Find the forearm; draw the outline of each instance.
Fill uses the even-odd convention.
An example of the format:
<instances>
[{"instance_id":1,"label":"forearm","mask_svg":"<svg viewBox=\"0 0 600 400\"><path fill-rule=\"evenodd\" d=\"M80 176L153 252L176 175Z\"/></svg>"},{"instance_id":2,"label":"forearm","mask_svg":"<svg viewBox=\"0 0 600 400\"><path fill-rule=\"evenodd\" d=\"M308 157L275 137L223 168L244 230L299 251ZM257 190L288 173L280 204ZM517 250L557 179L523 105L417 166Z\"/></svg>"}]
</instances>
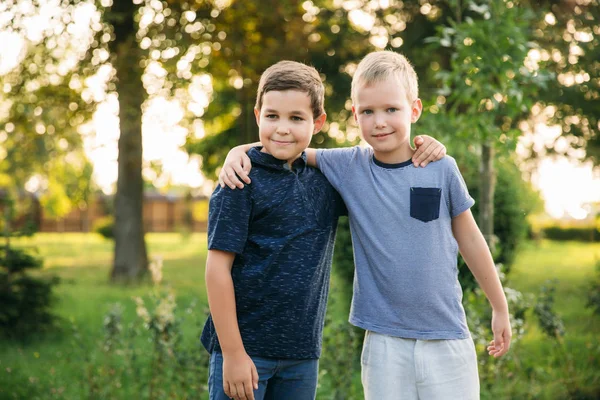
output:
<instances>
[{"instance_id":1,"label":"forearm","mask_svg":"<svg viewBox=\"0 0 600 400\"><path fill-rule=\"evenodd\" d=\"M470 238L463 240L459 247L460 252L467 265L474 276L476 280L488 299L494 311L501 312L507 312L508 308L506 299L494 262L484 238L478 229L477 232L473 233Z\"/></svg>"},{"instance_id":2,"label":"forearm","mask_svg":"<svg viewBox=\"0 0 600 400\"><path fill-rule=\"evenodd\" d=\"M205 277L210 311L223 353L231 353L244 351L244 348L237 320L237 316L234 287L231 275L230 268L224 268L223 265L218 265L211 259L209 251L209 258L207 261L206 273Z\"/></svg>"},{"instance_id":3,"label":"forearm","mask_svg":"<svg viewBox=\"0 0 600 400\"><path fill-rule=\"evenodd\" d=\"M476 223L470 210L468 210L453 218L452 223L453 233L458 244L460 252L467 265L488 299L495 312L504 312L508 310L506 299L492 256L483 236Z\"/></svg>"}]
</instances>

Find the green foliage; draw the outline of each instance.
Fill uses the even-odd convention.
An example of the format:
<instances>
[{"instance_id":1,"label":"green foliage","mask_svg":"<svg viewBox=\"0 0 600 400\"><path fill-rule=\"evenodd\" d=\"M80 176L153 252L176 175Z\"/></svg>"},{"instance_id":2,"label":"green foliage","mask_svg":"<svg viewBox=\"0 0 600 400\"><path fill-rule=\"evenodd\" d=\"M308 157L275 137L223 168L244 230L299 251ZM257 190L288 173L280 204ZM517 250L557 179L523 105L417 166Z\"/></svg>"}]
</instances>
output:
<instances>
[{"instance_id":1,"label":"green foliage","mask_svg":"<svg viewBox=\"0 0 600 400\"><path fill-rule=\"evenodd\" d=\"M591 308L595 314L595 315L600 316L600 261L596 261L595 274L592 280L589 285L588 293L588 297L586 307Z\"/></svg>"},{"instance_id":2,"label":"green foliage","mask_svg":"<svg viewBox=\"0 0 600 400\"><path fill-rule=\"evenodd\" d=\"M93 231L99 234L106 239L114 240L114 217L110 216L106 216L96 220L94 224Z\"/></svg>"},{"instance_id":3,"label":"green foliage","mask_svg":"<svg viewBox=\"0 0 600 400\"><path fill-rule=\"evenodd\" d=\"M549 226L542 228L543 237L548 239L561 241L570 240L574 240L586 242L593 242L600 241L600 233L595 226L583 227L570 226L572 227L556 225L558 226Z\"/></svg>"},{"instance_id":4,"label":"green foliage","mask_svg":"<svg viewBox=\"0 0 600 400\"><path fill-rule=\"evenodd\" d=\"M90 120L95 107L95 100L87 87L86 78L95 74L102 63L98 58L86 53L87 48L94 43L101 43L102 32L97 31L98 24L90 24L90 34L78 36L76 27L81 11L90 4L83 1L59 0L56 5L55 12L47 18L51 28L40 30L38 35L31 35L28 25L43 13L41 4L31 3L29 7L21 7L15 2L9 2L2 10L3 16L0 29L13 35L10 40L15 44L23 41L21 51L12 69L0 72L0 86L4 89L0 101L0 141L2 150L0 154L0 175L10 178L9 186L22 189L28 179L37 174L46 179L52 178L53 166L77 164L82 153L82 136L78 130L81 125Z\"/></svg>"},{"instance_id":5,"label":"green foliage","mask_svg":"<svg viewBox=\"0 0 600 400\"><path fill-rule=\"evenodd\" d=\"M543 332L549 337L556 339L561 338L565 333L564 325L559 315L557 315L554 309L555 294L557 281L547 281L546 284L541 287L539 296L534 307L534 312L538 319Z\"/></svg>"},{"instance_id":6,"label":"green foliage","mask_svg":"<svg viewBox=\"0 0 600 400\"><path fill-rule=\"evenodd\" d=\"M0 336L24 339L30 338L33 334L45 331L52 327L55 321L55 317L52 311L53 300L52 289L59 281L55 278L45 279L32 276L28 273L30 269L41 268L42 260L33 256L23 249L19 249L6 245L0 247L0 302L2 306L0 310Z\"/></svg>"},{"instance_id":7,"label":"green foliage","mask_svg":"<svg viewBox=\"0 0 600 400\"><path fill-rule=\"evenodd\" d=\"M517 356L513 350L504 355L499 361L490 357L487 352L487 345L494 337L491 327L492 312L487 299L479 287L464 293L463 304L466 313L468 325L478 353L479 374L483 393L491 391L498 376L502 376L508 365L514 363ZM526 332L525 327L527 322L526 315L533 305L531 296L506 286L505 279L502 279L510 313L511 326L513 334L511 344L512 349L522 339ZM504 278L503 274L499 275Z\"/></svg>"},{"instance_id":8,"label":"green foliage","mask_svg":"<svg viewBox=\"0 0 600 400\"><path fill-rule=\"evenodd\" d=\"M540 210L543 204L538 193L534 191L531 185L522 179L521 172L512 157L501 156L496 160L497 176L497 184L494 196L494 233L497 239L494 257L495 262L501 265L504 273L509 274L520 246L525 242L529 229L528 216ZM478 199L480 182L478 175L477 157L467 149L460 147L458 143L450 141L448 150L456 159L472 197ZM473 289L478 285L462 259L459 258L459 277L463 288L466 292ZM480 204L476 202L472 209L473 214L477 216Z\"/></svg>"},{"instance_id":9,"label":"green foliage","mask_svg":"<svg viewBox=\"0 0 600 400\"><path fill-rule=\"evenodd\" d=\"M121 304L115 304L104 317L104 339L98 342L94 349L89 349L83 354L87 354L91 350L91 355L85 357L84 365L85 375L83 383L90 398L115 398L119 399L136 398L153 400L169 398L186 399L201 399L206 390L205 382L207 374L208 356L197 340L185 343L180 326L183 318L176 312L177 304L173 291L159 288L151 293L147 302L140 297L135 298L137 318L126 324ZM186 315L197 311L196 302L194 301L186 308ZM81 340L81 335L74 325L74 334L80 345L85 346ZM150 349L144 349L139 346L145 343Z\"/></svg>"},{"instance_id":10,"label":"green foliage","mask_svg":"<svg viewBox=\"0 0 600 400\"><path fill-rule=\"evenodd\" d=\"M545 87L551 77L547 72L525 68L525 62L530 51L538 46L533 42L532 25L535 15L530 9L518 6L519 2L508 4L502 0L490 0L482 2L469 1L465 3L468 10L457 9L455 5L455 18L449 21L449 26L437 26L438 34L426 41L433 44L433 48L443 53L450 52L449 65L437 74L443 85L439 94L445 97L449 114L467 115L465 119L456 119L463 126L456 133L483 142L491 138L500 139L501 133L505 138L522 133L516 127L515 121L529 114L529 110L536 100L539 89Z\"/></svg>"},{"instance_id":11,"label":"green foliage","mask_svg":"<svg viewBox=\"0 0 600 400\"><path fill-rule=\"evenodd\" d=\"M339 286L333 283L328 305L328 310L325 321L323 340L322 354L319 364L319 374L320 392L328 393L324 398L331 400L357 399L362 397L362 386L357 377L360 373L360 349L362 345L363 331L349 324L345 319L339 316L348 314L349 304L346 279L339 276L335 280L340 279Z\"/></svg>"},{"instance_id":12,"label":"green foliage","mask_svg":"<svg viewBox=\"0 0 600 400\"><path fill-rule=\"evenodd\" d=\"M597 83L600 78L600 69L597 64L600 57L600 36L597 31L600 27L600 2L596 0L588 1L544 1L531 3L538 14L538 20L535 25L535 40L542 48L539 63L540 68L552 72L557 78L541 93L538 100L553 107L548 124L561 126L563 134L555 139L555 145L567 139L569 146L559 146L548 148L543 152L567 155L571 154L573 148L586 150L585 158L591 160L596 166L600 164L600 115L597 111L600 107L600 87Z\"/></svg>"},{"instance_id":13,"label":"green foliage","mask_svg":"<svg viewBox=\"0 0 600 400\"><path fill-rule=\"evenodd\" d=\"M149 393L130 376L148 378L154 339L136 314L133 297L142 297L150 315L155 303L147 286L112 286L105 281L113 245L94 234L53 234L43 233L31 238L14 239L14 244L20 246L36 246L45 261L44 275L52 273L59 274L63 283L55 290L60 299L53 310L66 318L61 321L62 333L55 336L44 336L23 344L0 339L0 398L49 399L71 400L90 398L88 368L99 373L98 384L114 385L106 389L113 399L143 398ZM524 293L518 304L531 305L530 294L537 295L542 284L548 278L558 278L562 284L556 286L555 307L567 328L564 338L565 347L572 356L574 369L571 375L565 373L555 342L540 331L530 309L524 322L524 336L515 340L507 357L492 360L478 343L479 361L487 363L486 372L482 372L482 400L509 399L536 399L597 398L600 388L600 359L592 356L600 353L599 331L600 319L585 307L587 291L583 289L591 279L600 249L600 243L542 241L522 246L510 276L510 285ZM190 241L185 241L177 233L162 234L152 233L147 236L151 256L159 254L164 258L163 281L170 283L177 295L176 319L183 338L182 347L197 352L194 356L206 357L205 351L198 347L198 335L205 316L206 297L203 290L206 247L197 243L206 243L206 234L193 233ZM333 386L334 375L344 368L350 335L344 331L348 324L348 302L341 297L343 281L336 275L334 266L323 352L319 369L329 371L321 376L318 399L327 400L347 389ZM104 351L109 336L101 321L110 313L109 305L117 302L122 305L121 319L107 325L121 327L110 352ZM486 330L490 311L482 294L477 292L477 303L481 309L481 324ZM570 396L565 383L566 378L577 381L582 394L578 397ZM342 384L360 389L359 364L351 381L334 380ZM195 379L200 384L206 383L206 372L199 372ZM363 395L354 396L352 388L346 400L361 400ZM472 307L465 292L465 306L469 314ZM337 359L343 364L338 367L329 363ZM206 367L204 361L198 360L198 367ZM121 369L129 369L120 379ZM71 333L71 323L78 327ZM472 322L474 336L478 330ZM127 352L120 358L120 349ZM514 312L518 306L510 304ZM192 307L195 298L198 305Z\"/></svg>"},{"instance_id":14,"label":"green foliage","mask_svg":"<svg viewBox=\"0 0 600 400\"><path fill-rule=\"evenodd\" d=\"M344 72L344 66L350 62L354 62L374 48L369 42L369 35L355 28L348 17L349 10L328 1L319 0L308 3L267 1L260 4L248 1L234 0L228 6L219 9L205 2L195 8L197 20L212 29L202 32L201 47L212 47L204 71L212 77L212 88L211 101L201 118L207 135L198 139L190 138L186 147L189 152L200 154L203 158L202 169L207 176L211 176L222 163L228 150L237 144L257 141L258 133L253 110L260 74L270 65L283 59L293 60L313 65L323 76L326 92L326 108L330 121L343 130L352 115L346 102L350 94L350 75ZM334 141L327 133L331 125L327 125L324 131L314 135L313 145L319 147L332 145Z\"/></svg>"}]
</instances>

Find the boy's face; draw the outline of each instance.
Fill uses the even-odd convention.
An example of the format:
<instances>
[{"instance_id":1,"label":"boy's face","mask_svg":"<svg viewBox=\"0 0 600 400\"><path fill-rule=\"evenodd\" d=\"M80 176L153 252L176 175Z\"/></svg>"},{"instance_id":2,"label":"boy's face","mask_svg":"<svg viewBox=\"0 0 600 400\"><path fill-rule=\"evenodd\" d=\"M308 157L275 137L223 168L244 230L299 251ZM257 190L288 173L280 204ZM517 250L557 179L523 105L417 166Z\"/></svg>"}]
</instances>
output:
<instances>
[{"instance_id":1,"label":"boy's face","mask_svg":"<svg viewBox=\"0 0 600 400\"><path fill-rule=\"evenodd\" d=\"M353 113L365 141L373 147L375 157L382 162L397 163L408 160L412 155L410 144L410 135L411 123L416 122L421 114L422 106L420 99L416 100L411 104L408 100L405 90L396 77L392 76L380 81L359 86L356 91Z\"/></svg>"},{"instance_id":2,"label":"boy's face","mask_svg":"<svg viewBox=\"0 0 600 400\"><path fill-rule=\"evenodd\" d=\"M264 94L261 110L255 109L256 120L259 127L259 133L260 141L263 146L262 150L278 159L287 161L290 166L309 145L312 135L321 129L326 117L325 113L314 121L310 98L307 93L295 90L287 90L283 91L270 91Z\"/></svg>"}]
</instances>

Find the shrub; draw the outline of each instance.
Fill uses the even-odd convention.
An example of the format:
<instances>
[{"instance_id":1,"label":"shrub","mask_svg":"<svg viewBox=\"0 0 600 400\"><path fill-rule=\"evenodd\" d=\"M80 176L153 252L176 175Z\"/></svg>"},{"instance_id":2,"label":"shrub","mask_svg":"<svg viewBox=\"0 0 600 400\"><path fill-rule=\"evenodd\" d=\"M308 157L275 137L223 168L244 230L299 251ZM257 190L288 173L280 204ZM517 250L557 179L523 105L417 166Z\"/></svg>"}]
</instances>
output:
<instances>
[{"instance_id":1,"label":"shrub","mask_svg":"<svg viewBox=\"0 0 600 400\"><path fill-rule=\"evenodd\" d=\"M184 341L183 333L181 329L182 316L177 311L176 297L172 291L156 288L147 299L135 298L137 318L127 323L123 316L123 307L119 304L114 305L104 318L104 340L97 343L98 348L88 349L78 340L85 355L83 362L85 374L83 383L89 398L108 399L119 399L142 398L150 400L167 399L202 399L206 391L206 378L208 374L208 354L200 345L198 341ZM194 300L185 311L185 315L192 315L197 312ZM80 337L76 326L74 336Z\"/></svg>"},{"instance_id":2,"label":"shrub","mask_svg":"<svg viewBox=\"0 0 600 400\"><path fill-rule=\"evenodd\" d=\"M98 219L94 224L94 229L93 227L94 232L98 233L102 236L107 239L114 239L114 218L111 216L107 216Z\"/></svg>"},{"instance_id":3,"label":"shrub","mask_svg":"<svg viewBox=\"0 0 600 400\"><path fill-rule=\"evenodd\" d=\"M589 226L587 227L583 226L579 227L573 226L569 227L557 226L550 226L542 229L543 235L545 238L553 240L562 241L573 240L587 242L593 242L600 241L600 233L595 226Z\"/></svg>"},{"instance_id":4,"label":"shrub","mask_svg":"<svg viewBox=\"0 0 600 400\"><path fill-rule=\"evenodd\" d=\"M596 266L596 273L594 278L590 284L588 294L588 298L586 306L589 308L591 308L596 315L600 316L600 261L597 261Z\"/></svg>"},{"instance_id":5,"label":"shrub","mask_svg":"<svg viewBox=\"0 0 600 400\"><path fill-rule=\"evenodd\" d=\"M41 278L28 275L28 270L40 268L43 262L39 259L33 256L23 249L12 248L7 245L0 247L0 305L0 336L25 339L35 333L46 330L54 324L55 317L51 311L53 301L52 288L58 282L58 278Z\"/></svg>"}]
</instances>

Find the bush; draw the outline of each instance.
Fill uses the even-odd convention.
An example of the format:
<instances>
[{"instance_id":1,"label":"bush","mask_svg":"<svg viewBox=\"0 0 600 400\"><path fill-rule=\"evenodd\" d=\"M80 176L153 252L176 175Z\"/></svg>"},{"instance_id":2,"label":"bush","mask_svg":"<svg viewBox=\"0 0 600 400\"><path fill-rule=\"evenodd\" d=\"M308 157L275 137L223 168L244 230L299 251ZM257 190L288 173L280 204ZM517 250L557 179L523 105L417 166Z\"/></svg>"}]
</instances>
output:
<instances>
[{"instance_id":1,"label":"bush","mask_svg":"<svg viewBox=\"0 0 600 400\"><path fill-rule=\"evenodd\" d=\"M585 242L593 242L600 241L600 233L595 226L583 227L574 227L552 226L542 228L543 235L545 238L553 240L562 241L573 240Z\"/></svg>"},{"instance_id":2,"label":"bush","mask_svg":"<svg viewBox=\"0 0 600 400\"><path fill-rule=\"evenodd\" d=\"M51 311L53 297L52 288L58 282L58 278L50 278L46 279L29 276L27 270L41 267L42 261L21 249L12 248L6 245L0 248L0 305L0 336L25 339L31 335L48 329L53 325L55 318Z\"/></svg>"},{"instance_id":3,"label":"bush","mask_svg":"<svg viewBox=\"0 0 600 400\"><path fill-rule=\"evenodd\" d=\"M600 317L600 261L597 261L596 266L596 273L594 278L590 284L588 294L588 298L587 302L586 307L591 308L596 315Z\"/></svg>"},{"instance_id":4,"label":"bush","mask_svg":"<svg viewBox=\"0 0 600 400\"><path fill-rule=\"evenodd\" d=\"M94 223L94 229L93 227L94 232L98 233L102 236L107 239L114 239L114 218L111 216L107 216L99 219Z\"/></svg>"},{"instance_id":5,"label":"bush","mask_svg":"<svg viewBox=\"0 0 600 400\"><path fill-rule=\"evenodd\" d=\"M135 298L137 318L124 326L123 307L119 304L114 305L104 318L104 340L97 343L97 348L89 349L81 346L86 358L83 363L85 373L83 385L90 398L106 399L117 399L144 398L149 400L168 399L202 399L207 389L206 380L208 373L208 354L200 345L198 341L185 341L181 328L182 316L178 313L175 295L171 290L155 289L147 300ZM197 312L194 300L185 311L185 315L192 315ZM75 339L80 342L80 334L75 326Z\"/></svg>"}]
</instances>

